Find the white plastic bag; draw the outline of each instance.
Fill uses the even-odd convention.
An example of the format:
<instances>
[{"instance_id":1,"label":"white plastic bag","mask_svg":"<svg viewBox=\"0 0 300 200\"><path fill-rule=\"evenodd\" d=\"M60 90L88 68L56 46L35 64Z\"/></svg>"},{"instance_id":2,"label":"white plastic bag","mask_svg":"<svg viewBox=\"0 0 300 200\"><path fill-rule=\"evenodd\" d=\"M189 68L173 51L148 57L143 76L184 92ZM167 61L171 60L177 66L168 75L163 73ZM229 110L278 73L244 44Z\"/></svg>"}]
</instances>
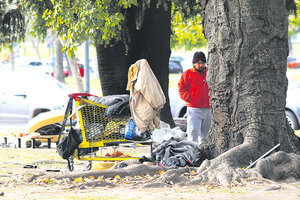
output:
<instances>
[{"instance_id":1,"label":"white plastic bag","mask_svg":"<svg viewBox=\"0 0 300 200\"><path fill-rule=\"evenodd\" d=\"M175 139L176 140L184 140L186 136L186 133L182 131L179 127L176 127L172 129L170 128L169 124L166 123L162 121L160 121L160 128L156 129L153 131L152 136L153 142L160 144L165 140Z\"/></svg>"}]
</instances>

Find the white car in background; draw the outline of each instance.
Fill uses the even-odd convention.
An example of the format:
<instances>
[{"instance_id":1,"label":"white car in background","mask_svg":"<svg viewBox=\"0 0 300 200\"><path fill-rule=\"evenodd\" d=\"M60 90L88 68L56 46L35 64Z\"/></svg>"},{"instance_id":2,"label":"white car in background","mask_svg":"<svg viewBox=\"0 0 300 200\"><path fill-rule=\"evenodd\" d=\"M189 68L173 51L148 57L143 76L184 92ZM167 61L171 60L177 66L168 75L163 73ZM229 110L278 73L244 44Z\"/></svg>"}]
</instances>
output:
<instances>
[{"instance_id":1,"label":"white car in background","mask_svg":"<svg viewBox=\"0 0 300 200\"><path fill-rule=\"evenodd\" d=\"M12 123L16 123L25 124L34 117L43 112L46 112L52 110L64 109L67 103L69 97L67 96L72 92L63 84L58 81L54 78L49 75L37 72L17 71L13 72L9 71L3 71L0 75L0 123L3 124Z\"/></svg>"},{"instance_id":2,"label":"white car in background","mask_svg":"<svg viewBox=\"0 0 300 200\"><path fill-rule=\"evenodd\" d=\"M286 116L293 129L296 130L300 129L300 83L289 77L288 78L288 86L285 111L286 112Z\"/></svg>"},{"instance_id":3,"label":"white car in background","mask_svg":"<svg viewBox=\"0 0 300 200\"><path fill-rule=\"evenodd\" d=\"M35 57L20 57L16 59L15 60L15 70L18 71L25 71L40 72L48 74L50 74L53 72L53 68L47 59L42 59Z\"/></svg>"},{"instance_id":4,"label":"white car in background","mask_svg":"<svg viewBox=\"0 0 300 200\"><path fill-rule=\"evenodd\" d=\"M51 67L49 63L43 60L37 59L36 60L32 60L28 61L24 67L24 70L43 73L50 75L53 71L53 67Z\"/></svg>"}]
</instances>

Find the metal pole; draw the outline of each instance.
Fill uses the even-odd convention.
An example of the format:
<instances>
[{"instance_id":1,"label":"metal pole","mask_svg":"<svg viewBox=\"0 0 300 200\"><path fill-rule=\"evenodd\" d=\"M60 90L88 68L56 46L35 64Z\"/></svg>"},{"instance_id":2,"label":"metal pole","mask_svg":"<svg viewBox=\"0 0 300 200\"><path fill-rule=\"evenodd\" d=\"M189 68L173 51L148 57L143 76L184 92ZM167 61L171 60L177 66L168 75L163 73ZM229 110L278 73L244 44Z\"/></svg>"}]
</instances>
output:
<instances>
[{"instance_id":1,"label":"metal pole","mask_svg":"<svg viewBox=\"0 0 300 200\"><path fill-rule=\"evenodd\" d=\"M254 162L249 165L245 170L245 171L252 167L254 165L260 160L266 156L271 152L277 148L279 145L280 147L280 143L276 145L276 146L269 150L269 151L259 158Z\"/></svg>"},{"instance_id":2,"label":"metal pole","mask_svg":"<svg viewBox=\"0 0 300 200\"><path fill-rule=\"evenodd\" d=\"M85 91L86 93L90 93L90 84L89 69L89 41L87 41L89 40L85 41L84 45L85 59L84 70L85 86Z\"/></svg>"},{"instance_id":3,"label":"metal pole","mask_svg":"<svg viewBox=\"0 0 300 200\"><path fill-rule=\"evenodd\" d=\"M14 50L14 45L12 42L12 49L10 57L11 71L15 71L15 61L14 63L15 59L14 61L15 57Z\"/></svg>"},{"instance_id":4,"label":"metal pole","mask_svg":"<svg viewBox=\"0 0 300 200\"><path fill-rule=\"evenodd\" d=\"M52 60L53 66L52 64L53 70L53 77L55 77L55 61L54 48L54 38L53 36L52 43Z\"/></svg>"}]
</instances>

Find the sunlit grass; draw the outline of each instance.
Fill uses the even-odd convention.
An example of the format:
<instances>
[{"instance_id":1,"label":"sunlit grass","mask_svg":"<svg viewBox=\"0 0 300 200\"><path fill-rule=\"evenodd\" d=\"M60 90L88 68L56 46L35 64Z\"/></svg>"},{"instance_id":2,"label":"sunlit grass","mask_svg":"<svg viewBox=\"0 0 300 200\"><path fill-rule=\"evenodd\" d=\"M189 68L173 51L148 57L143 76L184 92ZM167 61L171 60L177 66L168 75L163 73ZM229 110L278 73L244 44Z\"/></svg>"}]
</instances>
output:
<instances>
[{"instance_id":1,"label":"sunlit grass","mask_svg":"<svg viewBox=\"0 0 300 200\"><path fill-rule=\"evenodd\" d=\"M291 76L293 79L299 82L300 82L300 69L288 69L287 71L287 75Z\"/></svg>"},{"instance_id":2,"label":"sunlit grass","mask_svg":"<svg viewBox=\"0 0 300 200\"><path fill-rule=\"evenodd\" d=\"M169 88L177 88L178 86L178 82L181 76L181 74L170 74L169 77Z\"/></svg>"},{"instance_id":3,"label":"sunlit grass","mask_svg":"<svg viewBox=\"0 0 300 200\"><path fill-rule=\"evenodd\" d=\"M99 78L91 78L90 81L90 91L89 93L99 96L102 96L102 92L100 80ZM178 82L181 76L181 74L169 74L169 88L177 88L178 86ZM297 81L300 82L300 69L288 69L287 72L287 74ZM71 77L67 77L69 78L65 78L65 81L72 90L75 90L75 86L74 79ZM82 81L85 86L85 81L83 77L82 80Z\"/></svg>"},{"instance_id":4,"label":"sunlit grass","mask_svg":"<svg viewBox=\"0 0 300 200\"><path fill-rule=\"evenodd\" d=\"M3 162L5 161L14 160L20 162L34 162L38 160L46 160L44 159L51 160L62 160L58 154L57 153L55 149L50 149L46 148L40 149L38 150L40 154L36 154L37 150L38 149L28 148L21 148L23 149L15 148L2 148L0 152L0 156ZM47 157L44 156L47 155Z\"/></svg>"},{"instance_id":5,"label":"sunlit grass","mask_svg":"<svg viewBox=\"0 0 300 200\"><path fill-rule=\"evenodd\" d=\"M90 81L90 92L88 93L93 94L98 96L102 96L102 92L100 80L99 78L91 78ZM178 82L181 76L181 74L170 74L169 77L169 88L173 88L178 86ZM75 90L75 83L73 78L72 77L68 77L64 79L67 85L68 85L71 90ZM84 85L84 89L85 87L85 81L83 77L82 80L82 81Z\"/></svg>"},{"instance_id":6,"label":"sunlit grass","mask_svg":"<svg viewBox=\"0 0 300 200\"><path fill-rule=\"evenodd\" d=\"M91 78L90 81L90 91L89 93L94 95L101 96L102 96L102 90L100 82L100 79L98 78ZM68 85L71 90L75 90L76 89L74 79L72 77L69 77L65 78L65 81L67 85ZM84 84L84 90L85 88L85 80L86 79L82 78L83 86Z\"/></svg>"},{"instance_id":7,"label":"sunlit grass","mask_svg":"<svg viewBox=\"0 0 300 200\"><path fill-rule=\"evenodd\" d=\"M0 168L0 174L3 173L8 173L11 171L19 170L23 170L23 167L28 164L35 165L39 168L42 167L54 168L56 167L65 168L66 166L66 162L59 155L56 151L56 149L44 149L38 148L40 149L25 148L19 149L21 148L2 148L0 152L0 161L2 164Z\"/></svg>"},{"instance_id":8,"label":"sunlit grass","mask_svg":"<svg viewBox=\"0 0 300 200\"><path fill-rule=\"evenodd\" d=\"M102 92L100 80L99 78L91 78L90 81L90 93L93 94L100 96L102 96ZM178 82L181 76L181 74L169 74L169 88L177 88L178 86ZM300 82L300 69L288 69L287 72L287 74L297 81ZM72 77L69 77L65 79L66 83L70 86L71 89L75 89L75 86L74 81ZM85 84L84 79L85 78L82 78L83 84Z\"/></svg>"}]
</instances>

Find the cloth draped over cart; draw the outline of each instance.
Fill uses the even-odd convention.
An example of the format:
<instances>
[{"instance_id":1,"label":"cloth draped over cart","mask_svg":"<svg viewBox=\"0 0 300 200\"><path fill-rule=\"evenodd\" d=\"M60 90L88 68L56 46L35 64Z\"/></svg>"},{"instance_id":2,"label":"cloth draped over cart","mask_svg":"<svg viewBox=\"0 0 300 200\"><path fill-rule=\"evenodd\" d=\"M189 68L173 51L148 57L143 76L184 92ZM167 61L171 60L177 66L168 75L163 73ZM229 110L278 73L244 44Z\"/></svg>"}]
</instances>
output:
<instances>
[{"instance_id":1,"label":"cloth draped over cart","mask_svg":"<svg viewBox=\"0 0 300 200\"><path fill-rule=\"evenodd\" d=\"M131 115L135 123L142 132L149 130L153 130L159 126L160 122L160 111L164 106L166 99L159 83L146 59L141 59L134 64L130 66L128 73L128 79L127 90L130 90L130 98L129 100Z\"/></svg>"}]
</instances>

